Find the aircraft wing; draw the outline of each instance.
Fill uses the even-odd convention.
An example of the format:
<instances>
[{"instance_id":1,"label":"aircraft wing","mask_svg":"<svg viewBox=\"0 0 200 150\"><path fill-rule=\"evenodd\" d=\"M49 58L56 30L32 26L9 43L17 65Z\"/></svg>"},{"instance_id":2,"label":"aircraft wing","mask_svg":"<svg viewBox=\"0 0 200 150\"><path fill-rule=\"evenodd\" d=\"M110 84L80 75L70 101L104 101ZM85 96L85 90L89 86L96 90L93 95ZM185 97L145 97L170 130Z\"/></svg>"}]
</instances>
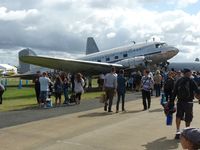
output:
<instances>
[{"instance_id":1,"label":"aircraft wing","mask_svg":"<svg viewBox=\"0 0 200 150\"><path fill-rule=\"evenodd\" d=\"M119 64L110 63L106 63L90 61L81 60L73 59L65 59L49 57L39 56L22 56L19 58L22 62L35 65L49 68L53 69L60 70L73 73L80 72L85 74L92 75L98 74L104 72L109 72L111 68L111 67L122 68L123 68L123 66Z\"/></svg>"}]
</instances>

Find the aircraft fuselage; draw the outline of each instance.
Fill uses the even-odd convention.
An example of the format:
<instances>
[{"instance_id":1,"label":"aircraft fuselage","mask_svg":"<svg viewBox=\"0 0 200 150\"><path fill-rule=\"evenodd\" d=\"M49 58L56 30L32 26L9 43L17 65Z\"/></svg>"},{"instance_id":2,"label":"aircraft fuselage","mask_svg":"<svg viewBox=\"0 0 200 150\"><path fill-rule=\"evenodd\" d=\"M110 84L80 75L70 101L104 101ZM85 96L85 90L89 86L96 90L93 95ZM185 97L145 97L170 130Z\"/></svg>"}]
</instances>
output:
<instances>
[{"instance_id":1,"label":"aircraft fuselage","mask_svg":"<svg viewBox=\"0 0 200 150\"><path fill-rule=\"evenodd\" d=\"M178 49L172 46L168 46L166 43L162 42L152 42L150 43L132 44L127 46L115 48L87 55L84 57L78 58L82 60L101 62L112 63L119 63L120 65L120 61L127 59L127 60L133 58L142 57L146 60L151 60L153 65L161 62L165 62L170 59L178 53L179 51Z\"/></svg>"}]
</instances>

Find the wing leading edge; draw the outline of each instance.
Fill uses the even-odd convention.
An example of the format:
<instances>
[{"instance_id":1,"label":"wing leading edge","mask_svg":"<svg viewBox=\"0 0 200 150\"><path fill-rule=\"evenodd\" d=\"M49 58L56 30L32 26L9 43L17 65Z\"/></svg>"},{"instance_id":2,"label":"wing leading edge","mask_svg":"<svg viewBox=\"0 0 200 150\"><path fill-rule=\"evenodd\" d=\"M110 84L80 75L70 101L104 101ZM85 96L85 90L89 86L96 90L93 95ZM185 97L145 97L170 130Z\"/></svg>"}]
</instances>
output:
<instances>
[{"instance_id":1,"label":"wing leading edge","mask_svg":"<svg viewBox=\"0 0 200 150\"><path fill-rule=\"evenodd\" d=\"M97 74L102 72L106 72L110 71L110 68L113 67L119 68L123 68L123 66L119 64L108 63L96 62L92 61L88 61L72 59L65 59L49 57L37 56L22 56L19 58L22 62L49 68L54 69L70 72L72 73L81 72L85 74L93 74L91 75Z\"/></svg>"}]
</instances>

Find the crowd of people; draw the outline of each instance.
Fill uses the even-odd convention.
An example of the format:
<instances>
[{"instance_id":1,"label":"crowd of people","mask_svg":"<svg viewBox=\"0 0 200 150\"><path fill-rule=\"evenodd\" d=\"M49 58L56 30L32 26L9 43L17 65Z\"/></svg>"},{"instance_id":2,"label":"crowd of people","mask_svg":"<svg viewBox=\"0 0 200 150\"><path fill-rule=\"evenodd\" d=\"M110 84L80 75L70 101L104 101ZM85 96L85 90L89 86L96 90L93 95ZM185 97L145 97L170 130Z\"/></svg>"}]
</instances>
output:
<instances>
[{"instance_id":1,"label":"crowd of people","mask_svg":"<svg viewBox=\"0 0 200 150\"><path fill-rule=\"evenodd\" d=\"M112 112L113 97L117 92L117 96L116 113L120 112L119 111L119 106L120 98L122 98L122 111L125 111L124 102L125 104L125 93L127 88L130 90L141 91L142 95L142 102L144 111L150 109L151 105L151 97L155 94L156 97L160 97L162 92L166 100L167 108L174 110L175 104L176 101L176 130L175 139L179 139L181 134L180 125L182 120L185 121L185 126L189 128L193 118L193 103L194 97L200 100L200 91L198 87L200 84L200 72L193 72L189 69L185 69L181 71L175 71L173 70L164 72L161 70L157 70L153 73L148 69L144 69L143 74L138 71L135 73L133 73L129 79L125 78L123 70L119 71L118 76L116 73L114 68L112 68L111 72L105 75L104 79L104 83L103 85L106 95L104 110L107 111L108 106L108 112ZM127 85L128 82L128 87Z\"/></svg>"},{"instance_id":2,"label":"crowd of people","mask_svg":"<svg viewBox=\"0 0 200 150\"><path fill-rule=\"evenodd\" d=\"M159 70L156 71L154 75L149 72L149 70L144 70L144 76L143 76L141 81L143 105L144 109L145 110L149 109L151 105L151 97L153 93L153 92L155 88L155 96L159 98L161 91L162 91L166 101L166 108L170 110L174 110L175 106L175 101L176 103L176 130L175 139L179 139L181 134L180 125L182 120L185 121L185 127L190 127L191 123L193 119L193 101L195 96L198 99L200 99L200 91L198 87L200 85L199 82L200 76L199 78L199 73L193 72L189 69L185 69L181 71L176 71L172 70L168 72L164 73Z\"/></svg>"},{"instance_id":3,"label":"crowd of people","mask_svg":"<svg viewBox=\"0 0 200 150\"><path fill-rule=\"evenodd\" d=\"M77 104L80 104L81 98L82 93L84 92L85 82L83 77L81 73L76 73L78 74L74 75L69 76L69 75L65 73L49 74L47 72L43 72L42 74L39 73L39 71L34 80L35 86L35 91L38 105L41 107L47 108L47 103L52 100L51 99L53 94L55 97L55 107L60 106L61 106L62 103L61 98L62 92L64 95L64 100L63 104L69 105L68 104L72 101ZM70 86L72 89L72 93L70 97L69 95L69 90Z\"/></svg>"},{"instance_id":4,"label":"crowd of people","mask_svg":"<svg viewBox=\"0 0 200 150\"><path fill-rule=\"evenodd\" d=\"M116 112L117 114L119 111L120 100L121 102L121 108L122 112L126 112L125 105L125 96L126 90L141 92L142 98L143 112L151 108L151 98L155 93L155 97L160 97L162 92L163 96L164 95L168 108L174 108L176 101L176 133L175 138L179 139L181 137L183 144L188 140L187 133L191 133L185 129L181 133L180 127L181 121L184 120L186 128L190 127L193 117L193 102L194 98L200 99L200 91L198 87L200 86L200 72L193 72L189 69L185 69L181 71L173 71L175 70L167 71L157 70L154 72L152 72L148 69L144 69L142 73L139 71L134 72L129 75L124 76L124 70L120 70L116 73L114 66L109 73L100 75L97 81L100 87L105 93L104 107L104 111L113 112L112 106L114 96L117 95ZM69 105L72 101L76 104L80 104L82 94L84 93L84 89L86 85L86 81L84 77L81 73L70 75L64 72L53 74L49 74L46 72L41 73L43 74L38 73L34 80L35 86L35 90L38 106L46 108L48 101L52 99L51 95L55 95L55 107L62 105L61 96L64 93L64 99L63 104ZM2 95L5 89L0 83L0 104L2 104ZM69 94L69 87L70 89L70 97Z\"/></svg>"},{"instance_id":5,"label":"crowd of people","mask_svg":"<svg viewBox=\"0 0 200 150\"><path fill-rule=\"evenodd\" d=\"M111 72L106 74L100 74L98 81L99 87L105 91L106 95L106 100L104 110L107 111L112 112L112 108L113 98L116 93L117 95L117 99L116 112L119 112L119 107L120 99L122 99L122 111L125 111L124 105L125 101L125 94L126 90L136 91L137 92L141 91L142 95L142 99L143 109L144 110L150 109L151 105L151 96L155 94L156 97L160 97L162 91L164 93L167 102L173 99L174 95L174 90L175 84L184 74L184 72L176 71L173 70L168 72L164 72L160 70L156 70L153 74L151 71L147 69L143 70L143 74L139 71L134 72L128 77L130 78L125 77L123 70L120 70L117 75L115 68L112 68ZM35 83L35 89L37 100L37 104L46 106L46 100L51 97L53 92L55 96L55 106L61 106L61 94L64 93L64 100L63 104L69 104L71 99L75 99L76 104L80 104L81 96L84 90L86 83L85 79L81 73L74 75L69 75L65 73L53 75L44 72L42 75L40 74L37 75L34 81ZM200 85L200 73L195 72L189 76L194 81L195 85ZM71 96L69 96L69 88L71 88ZM197 86L194 91L197 92Z\"/></svg>"}]
</instances>

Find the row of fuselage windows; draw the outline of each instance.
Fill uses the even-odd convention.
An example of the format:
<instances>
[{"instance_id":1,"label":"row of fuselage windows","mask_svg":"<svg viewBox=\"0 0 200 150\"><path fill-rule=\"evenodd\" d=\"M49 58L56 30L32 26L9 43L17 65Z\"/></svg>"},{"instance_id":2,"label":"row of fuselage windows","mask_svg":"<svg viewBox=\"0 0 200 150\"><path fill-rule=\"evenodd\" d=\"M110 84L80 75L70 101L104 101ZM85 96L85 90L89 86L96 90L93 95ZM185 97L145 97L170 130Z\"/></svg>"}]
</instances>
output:
<instances>
[{"instance_id":1,"label":"row of fuselage windows","mask_svg":"<svg viewBox=\"0 0 200 150\"><path fill-rule=\"evenodd\" d=\"M105 61L106 59L106 63L107 62L111 61L110 57L106 57ZM123 58L124 58L128 57L128 54L126 52L124 55L123 53ZM114 56L114 60L118 60L119 58L119 56ZM101 62L103 60L98 59L97 62Z\"/></svg>"},{"instance_id":2,"label":"row of fuselage windows","mask_svg":"<svg viewBox=\"0 0 200 150\"><path fill-rule=\"evenodd\" d=\"M108 57L97 59L99 58L95 58L90 61L104 62L106 61L107 62L114 61L119 59L119 56L113 56L115 57L109 56L111 57L106 56ZM130 52L137 53L140 51L141 51L142 48L139 48L135 49L131 49L127 51L127 53L124 53L122 57L125 58L129 57L128 56L128 51L130 54Z\"/></svg>"}]
</instances>

